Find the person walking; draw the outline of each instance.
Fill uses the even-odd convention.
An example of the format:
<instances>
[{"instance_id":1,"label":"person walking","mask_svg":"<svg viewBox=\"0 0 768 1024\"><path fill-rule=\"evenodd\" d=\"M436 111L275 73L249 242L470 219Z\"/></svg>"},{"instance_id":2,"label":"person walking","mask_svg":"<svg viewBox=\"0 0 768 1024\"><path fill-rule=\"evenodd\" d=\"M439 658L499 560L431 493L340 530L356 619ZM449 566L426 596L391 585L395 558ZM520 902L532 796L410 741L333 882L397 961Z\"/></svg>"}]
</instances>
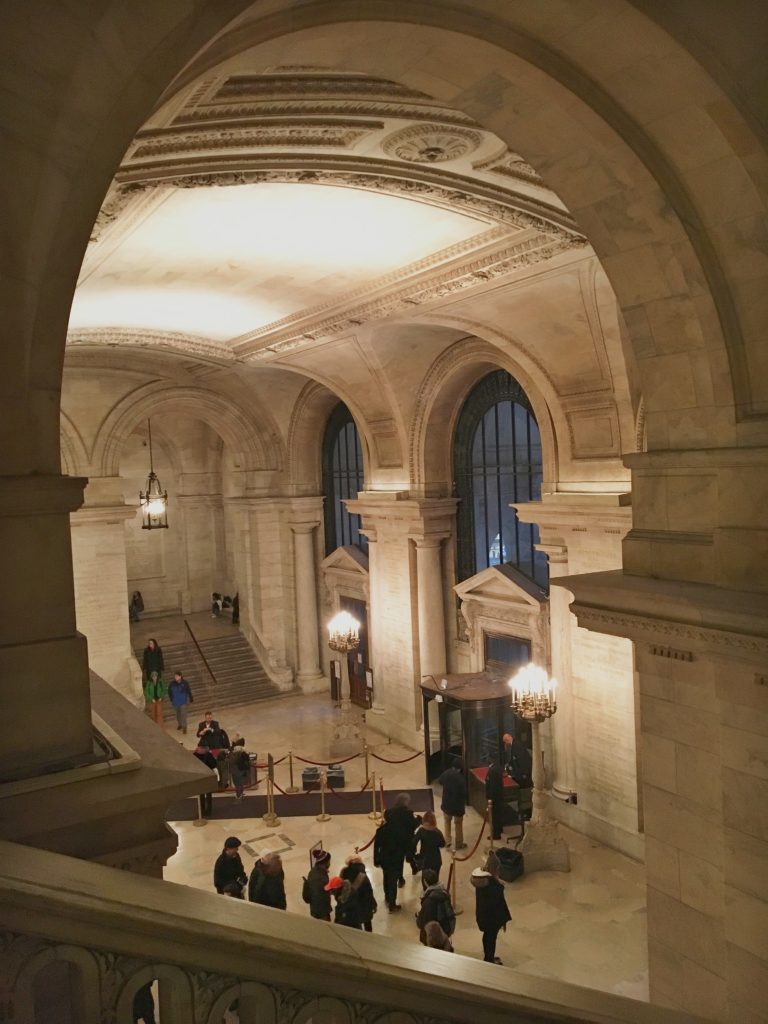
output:
<instances>
[{"instance_id":1,"label":"person walking","mask_svg":"<svg viewBox=\"0 0 768 1024\"><path fill-rule=\"evenodd\" d=\"M406 884L403 875L403 862L407 860L414 875L418 873L418 869L414 855L414 834L416 829L421 823L421 817L414 814L410 806L411 798L409 793L401 791L396 798L393 807L388 809L384 813L384 820L393 827L394 833L398 838L399 848L401 853L399 874L397 883L400 888Z\"/></svg>"},{"instance_id":2,"label":"person walking","mask_svg":"<svg viewBox=\"0 0 768 1024\"><path fill-rule=\"evenodd\" d=\"M165 686L157 671L152 671L144 687L144 694L147 705L147 709L156 723L161 726L163 725L163 702L166 692Z\"/></svg>"},{"instance_id":3,"label":"person walking","mask_svg":"<svg viewBox=\"0 0 768 1024\"><path fill-rule=\"evenodd\" d=\"M148 680L152 672L157 672L160 678L164 670L164 664L163 653L155 638L150 638L143 652L142 667L144 681Z\"/></svg>"},{"instance_id":4,"label":"person walking","mask_svg":"<svg viewBox=\"0 0 768 1024\"><path fill-rule=\"evenodd\" d=\"M438 829L435 815L431 810L424 813L422 823L415 833L416 860L422 869L422 883L426 888L426 880L424 872L428 869L434 871L439 879L442 863L442 857L440 851L447 844L442 832Z\"/></svg>"},{"instance_id":5,"label":"person walking","mask_svg":"<svg viewBox=\"0 0 768 1024\"><path fill-rule=\"evenodd\" d=\"M500 864L495 854L490 853L484 867L474 869L469 879L475 889L476 899L476 923L482 934L484 961L501 965L502 961L496 955L496 944L499 931L512 919L507 905L503 886L498 877Z\"/></svg>"},{"instance_id":6,"label":"person walking","mask_svg":"<svg viewBox=\"0 0 768 1024\"><path fill-rule=\"evenodd\" d=\"M250 757L245 748L245 739L237 735L233 738L231 751L229 755L229 771L231 782L235 790L235 800L243 801L244 789L250 777L251 764Z\"/></svg>"},{"instance_id":7,"label":"person walking","mask_svg":"<svg viewBox=\"0 0 768 1024\"><path fill-rule=\"evenodd\" d=\"M438 782L442 787L441 810L443 814L444 834L446 842L450 846L452 837L452 826L455 827L455 851L467 848L463 835L463 820L466 812L467 788L461 759L457 759L439 778Z\"/></svg>"},{"instance_id":8,"label":"person walking","mask_svg":"<svg viewBox=\"0 0 768 1024\"><path fill-rule=\"evenodd\" d=\"M331 921L331 900L330 891L326 888L329 881L329 868L331 860L331 853L319 847L311 851L312 866L306 878L303 893L305 901L309 903L310 915L314 918L327 921Z\"/></svg>"},{"instance_id":9,"label":"person walking","mask_svg":"<svg viewBox=\"0 0 768 1024\"><path fill-rule=\"evenodd\" d=\"M360 912L360 917L363 930L372 933L372 920L377 910L377 905L371 881L367 874L364 862L358 855L352 855L346 859L345 867L340 871L340 876L344 881L348 881L357 896Z\"/></svg>"},{"instance_id":10,"label":"person walking","mask_svg":"<svg viewBox=\"0 0 768 1024\"><path fill-rule=\"evenodd\" d=\"M194 701L189 684L180 671L175 671L173 680L168 687L168 696L176 714L177 730L187 734L188 706Z\"/></svg>"},{"instance_id":11,"label":"person walking","mask_svg":"<svg viewBox=\"0 0 768 1024\"><path fill-rule=\"evenodd\" d=\"M225 840L223 848L214 865L213 882L216 892L220 894L235 895L241 898L244 889L248 882L248 877L238 851L242 844L239 838L231 836Z\"/></svg>"},{"instance_id":12,"label":"person walking","mask_svg":"<svg viewBox=\"0 0 768 1024\"><path fill-rule=\"evenodd\" d=\"M395 827L385 819L383 823L378 827L374 840L374 865L381 868L383 876L383 887L386 905L390 912L395 912L403 909L397 903L397 893L398 881L402 874L403 860L403 852L401 836Z\"/></svg>"},{"instance_id":13,"label":"person walking","mask_svg":"<svg viewBox=\"0 0 768 1024\"><path fill-rule=\"evenodd\" d=\"M423 880L426 884L421 900L421 907L416 916L416 922L420 930L420 940L422 944L427 945L425 928L429 922L436 921L449 938L455 930L456 917L449 894L443 885L439 882L436 872L428 868L423 871Z\"/></svg>"},{"instance_id":14,"label":"person walking","mask_svg":"<svg viewBox=\"0 0 768 1024\"><path fill-rule=\"evenodd\" d=\"M358 893L352 887L351 883L337 875L329 880L325 887L326 891L334 896L336 900L334 923L362 930L362 916Z\"/></svg>"},{"instance_id":15,"label":"person walking","mask_svg":"<svg viewBox=\"0 0 768 1024\"><path fill-rule=\"evenodd\" d=\"M255 863L248 882L248 898L250 902L283 910L287 909L287 903L285 889L285 877L280 856L276 853L266 852Z\"/></svg>"}]
</instances>

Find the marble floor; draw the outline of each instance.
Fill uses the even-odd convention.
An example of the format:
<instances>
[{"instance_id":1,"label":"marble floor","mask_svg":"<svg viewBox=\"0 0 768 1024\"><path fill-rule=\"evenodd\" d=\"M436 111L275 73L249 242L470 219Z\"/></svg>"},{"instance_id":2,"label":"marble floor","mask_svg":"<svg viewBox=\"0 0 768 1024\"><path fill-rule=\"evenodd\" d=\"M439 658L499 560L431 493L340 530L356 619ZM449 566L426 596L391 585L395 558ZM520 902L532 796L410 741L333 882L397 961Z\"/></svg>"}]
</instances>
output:
<instances>
[{"instance_id":1,"label":"marble floor","mask_svg":"<svg viewBox=\"0 0 768 1024\"><path fill-rule=\"evenodd\" d=\"M644 873L643 866L581 835L563 829L571 854L571 873L543 872L525 875L505 888L513 922L500 937L497 951L504 964L531 975L550 977L639 999L648 999ZM366 815L338 815L323 824L309 817L284 817L278 826L268 827L261 818L228 820L218 816L215 796L213 818L200 828L192 822L170 822L179 835L179 850L166 866L165 879L210 890L213 863L228 835L237 835L244 843L242 854L247 871L261 851L280 851L285 869L289 911L303 917L309 912L301 899L302 878L308 870L308 848L319 840L332 852L332 869L339 870L347 856L370 841L376 828ZM295 696L214 713L230 734L238 730L262 762L270 752L278 759L290 749L309 760L327 761L334 709L325 695L309 697ZM409 877L399 895L404 911L391 915L384 906L380 871L373 868L371 847L364 854L379 905L373 929L402 942L419 943L414 917L419 905L421 879ZM474 892L467 879L489 847L485 836L471 860L457 867L457 904L461 911L453 941L458 954L481 958L481 938L474 921ZM402 764L391 764L371 758L371 766L388 790L423 787L423 762L420 757ZM372 753L395 761L414 753L376 734L374 721L368 721L368 740ZM364 761L360 758L346 764L346 789L360 788L364 780ZM480 832L481 818L469 807L465 823L465 837L471 849ZM276 768L276 781L285 789L288 784L287 761ZM169 725L169 733L193 748L195 730L183 738ZM443 880L447 879L450 856L444 858Z\"/></svg>"}]
</instances>

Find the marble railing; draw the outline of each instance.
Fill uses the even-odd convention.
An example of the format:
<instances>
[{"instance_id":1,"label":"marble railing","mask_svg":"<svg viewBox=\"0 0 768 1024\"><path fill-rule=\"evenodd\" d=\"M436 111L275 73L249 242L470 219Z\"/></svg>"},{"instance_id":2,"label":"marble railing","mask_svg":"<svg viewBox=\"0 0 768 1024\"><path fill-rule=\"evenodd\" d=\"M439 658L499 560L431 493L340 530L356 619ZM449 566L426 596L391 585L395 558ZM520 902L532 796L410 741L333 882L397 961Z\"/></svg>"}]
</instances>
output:
<instances>
[{"instance_id":1,"label":"marble railing","mask_svg":"<svg viewBox=\"0 0 768 1024\"><path fill-rule=\"evenodd\" d=\"M0 841L0 1020L23 1024L64 1021L80 1024L131 1024L135 992L150 981L158 981L158 1024L336 1024L437 1024L442 1021L487 1024L542 1021L627 1022L634 1024L677 1024L688 1019L675 1012L565 984L526 976L494 965L332 925L151 878L15 844Z\"/></svg>"}]
</instances>

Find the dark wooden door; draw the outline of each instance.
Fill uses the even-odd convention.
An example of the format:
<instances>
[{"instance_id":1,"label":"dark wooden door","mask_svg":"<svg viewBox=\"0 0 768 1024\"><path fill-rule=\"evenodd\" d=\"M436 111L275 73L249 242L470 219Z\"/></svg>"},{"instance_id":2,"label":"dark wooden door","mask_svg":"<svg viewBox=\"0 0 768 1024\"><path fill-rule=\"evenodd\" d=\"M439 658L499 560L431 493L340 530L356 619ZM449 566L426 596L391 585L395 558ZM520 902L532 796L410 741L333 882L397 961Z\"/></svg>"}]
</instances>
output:
<instances>
[{"instance_id":1,"label":"dark wooden door","mask_svg":"<svg viewBox=\"0 0 768 1024\"><path fill-rule=\"evenodd\" d=\"M366 670L369 666L368 653L368 623L366 602L354 598L341 596L340 601L341 609L348 612L360 623L360 643L358 649L348 655L348 661L351 699L354 704L367 709L370 705L369 696L370 692L367 686L366 675Z\"/></svg>"}]
</instances>

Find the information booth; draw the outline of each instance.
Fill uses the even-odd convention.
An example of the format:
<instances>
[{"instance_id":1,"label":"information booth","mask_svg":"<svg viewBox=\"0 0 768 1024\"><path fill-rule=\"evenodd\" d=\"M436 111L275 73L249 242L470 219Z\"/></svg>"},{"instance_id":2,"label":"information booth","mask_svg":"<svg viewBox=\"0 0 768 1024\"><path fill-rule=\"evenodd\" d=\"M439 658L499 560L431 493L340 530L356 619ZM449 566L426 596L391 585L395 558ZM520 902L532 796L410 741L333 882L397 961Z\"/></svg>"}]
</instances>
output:
<instances>
[{"instance_id":1,"label":"information booth","mask_svg":"<svg viewBox=\"0 0 768 1024\"><path fill-rule=\"evenodd\" d=\"M487 671L477 673L446 674L438 677L427 676L421 683L425 745L425 770L427 784L433 782L458 758L462 759L467 780L470 804L482 815L486 809L485 778L489 764L500 759L503 751L502 735L509 733L530 750L532 746L531 726L514 715L510 707L511 693L507 677ZM505 775L505 793L511 803L518 800L517 784Z\"/></svg>"}]
</instances>

